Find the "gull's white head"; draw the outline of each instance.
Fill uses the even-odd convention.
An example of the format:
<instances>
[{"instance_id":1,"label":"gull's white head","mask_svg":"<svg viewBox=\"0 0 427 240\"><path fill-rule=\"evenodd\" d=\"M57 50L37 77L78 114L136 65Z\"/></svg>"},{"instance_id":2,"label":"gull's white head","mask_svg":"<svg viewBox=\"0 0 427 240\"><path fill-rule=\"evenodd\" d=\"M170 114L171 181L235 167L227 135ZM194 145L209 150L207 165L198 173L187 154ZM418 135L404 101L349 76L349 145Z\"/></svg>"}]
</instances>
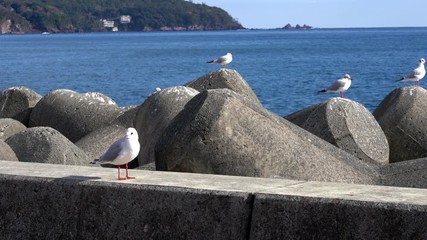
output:
<instances>
[{"instance_id":1,"label":"gull's white head","mask_svg":"<svg viewBox=\"0 0 427 240\"><path fill-rule=\"evenodd\" d=\"M138 134L135 128L128 128L127 130L126 128L126 133L125 137L131 139L138 139Z\"/></svg>"},{"instance_id":2,"label":"gull's white head","mask_svg":"<svg viewBox=\"0 0 427 240\"><path fill-rule=\"evenodd\" d=\"M424 58L420 58L419 62L422 64L425 64L425 59Z\"/></svg>"},{"instance_id":3,"label":"gull's white head","mask_svg":"<svg viewBox=\"0 0 427 240\"><path fill-rule=\"evenodd\" d=\"M225 66L230 63L232 62L233 58L232 54L231 53L227 53L224 57L226 58L222 60L224 60L221 64L221 65L225 65Z\"/></svg>"},{"instance_id":4,"label":"gull's white head","mask_svg":"<svg viewBox=\"0 0 427 240\"><path fill-rule=\"evenodd\" d=\"M349 74L345 74L343 77L343 78L347 79L352 80Z\"/></svg>"}]
</instances>

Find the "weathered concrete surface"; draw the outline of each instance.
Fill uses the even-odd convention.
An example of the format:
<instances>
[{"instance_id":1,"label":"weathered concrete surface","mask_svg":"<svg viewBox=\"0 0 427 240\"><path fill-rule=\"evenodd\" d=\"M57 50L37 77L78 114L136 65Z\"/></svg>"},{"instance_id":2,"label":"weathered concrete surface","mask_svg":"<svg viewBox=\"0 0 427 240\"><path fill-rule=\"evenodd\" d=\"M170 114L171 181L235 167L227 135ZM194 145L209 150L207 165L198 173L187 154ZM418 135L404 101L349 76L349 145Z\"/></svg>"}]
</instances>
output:
<instances>
[{"instance_id":1,"label":"weathered concrete surface","mask_svg":"<svg viewBox=\"0 0 427 240\"><path fill-rule=\"evenodd\" d=\"M89 165L89 158L81 149L76 146L65 137L61 133L54 129L49 127L34 127L18 133L7 139L6 142L13 150L20 161L27 162L37 162L61 164L74 165Z\"/></svg>"},{"instance_id":2,"label":"weathered concrete surface","mask_svg":"<svg viewBox=\"0 0 427 240\"><path fill-rule=\"evenodd\" d=\"M360 159L369 163L378 164L387 164L389 161L389 148L387 139L378 123L370 112L365 107L358 103L344 98L332 98L332 99L315 105L289 115L284 118L308 131L353 155Z\"/></svg>"},{"instance_id":3,"label":"weathered concrete surface","mask_svg":"<svg viewBox=\"0 0 427 240\"><path fill-rule=\"evenodd\" d=\"M0 140L0 158L1 160L14 161L18 161L18 159L15 153L11 147L6 143L2 140Z\"/></svg>"},{"instance_id":4,"label":"weathered concrete surface","mask_svg":"<svg viewBox=\"0 0 427 240\"><path fill-rule=\"evenodd\" d=\"M223 89L221 88L229 89L241 95L250 99L255 103L261 106L260 102L256 95L248 84L239 73L235 70L222 68L207 74L189 83L185 84L185 86L193 88L200 92L210 89Z\"/></svg>"},{"instance_id":5,"label":"weathered concrete surface","mask_svg":"<svg viewBox=\"0 0 427 240\"><path fill-rule=\"evenodd\" d=\"M123 137L123 133L127 127L122 126L113 124L113 125L108 126L97 129L93 131L75 143L76 146L83 150L91 161L97 159L108 149L111 144L120 138ZM137 158L128 163L128 168L135 168L139 166ZM93 166L111 167L116 168L116 166L112 164L96 164Z\"/></svg>"},{"instance_id":6,"label":"weathered concrete surface","mask_svg":"<svg viewBox=\"0 0 427 240\"><path fill-rule=\"evenodd\" d=\"M427 90L421 87L411 86L397 88L384 98L373 114L383 130L388 140L390 148L390 162L396 162L419 158L427 157L427 127L426 123L427 115Z\"/></svg>"},{"instance_id":7,"label":"weathered concrete surface","mask_svg":"<svg viewBox=\"0 0 427 240\"><path fill-rule=\"evenodd\" d=\"M17 133L22 131L26 130L26 126L20 122L14 119L10 118L0 118L0 140L4 140L3 141Z\"/></svg>"},{"instance_id":8,"label":"weathered concrete surface","mask_svg":"<svg viewBox=\"0 0 427 240\"><path fill-rule=\"evenodd\" d=\"M104 175L116 175L112 169L88 168L59 169L52 176L52 172L57 170L51 166L34 165L33 170L38 169L38 177L12 176L10 168L0 174L0 215L0 234L3 239L115 239L119 238L128 239L246 239L249 231L249 220L251 205L253 197L250 193L240 192L233 192L170 186L158 186L151 184L146 184L133 180L123 184L116 181L104 181L98 178ZM144 179L145 175L138 174L138 179ZM22 166L18 168L18 172L23 170ZM44 175L49 177L39 177Z\"/></svg>"},{"instance_id":9,"label":"weathered concrete surface","mask_svg":"<svg viewBox=\"0 0 427 240\"><path fill-rule=\"evenodd\" d=\"M427 193L426 189L415 191L407 189L397 189L372 186L331 184L327 185L320 183L313 182L304 184L290 186L276 194L256 194L252 216L252 221L250 239L376 239L427 239L427 228L424 227L427 220L427 202L425 198L416 204L408 203L406 198L407 194L399 191L411 191L414 196L421 197Z\"/></svg>"},{"instance_id":10,"label":"weathered concrete surface","mask_svg":"<svg viewBox=\"0 0 427 240\"><path fill-rule=\"evenodd\" d=\"M134 123L137 113L139 110L140 106L128 106L130 107L122 108L122 109L124 112L115 119L112 123L112 124L116 124L122 126L126 128L133 127L135 128Z\"/></svg>"},{"instance_id":11,"label":"weathered concrete surface","mask_svg":"<svg viewBox=\"0 0 427 240\"><path fill-rule=\"evenodd\" d=\"M108 96L102 93L98 92L87 92L82 94L85 96L91 98L100 102L104 104L106 104L118 106L116 102Z\"/></svg>"},{"instance_id":12,"label":"weathered concrete surface","mask_svg":"<svg viewBox=\"0 0 427 240\"><path fill-rule=\"evenodd\" d=\"M154 148L160 136L176 115L183 110L188 101L200 92L188 87L179 86L163 89L165 90L158 91L149 96L140 107L136 115L134 124L139 134L139 140L141 147L138 157L139 165L144 165L155 161L154 152Z\"/></svg>"},{"instance_id":13,"label":"weathered concrete surface","mask_svg":"<svg viewBox=\"0 0 427 240\"><path fill-rule=\"evenodd\" d=\"M31 112L33 108L42 97L42 96L30 89L25 87L13 87L2 91L0 94L0 118L12 118L21 122L25 125L28 126L29 119Z\"/></svg>"},{"instance_id":14,"label":"weathered concrete surface","mask_svg":"<svg viewBox=\"0 0 427 240\"><path fill-rule=\"evenodd\" d=\"M72 142L76 142L81 138L98 128L110 125L116 118L122 114L122 110L114 104L107 104L102 102L70 90L61 89L50 92L42 98L34 108L31 114L29 126L31 127L38 126L49 126L59 131Z\"/></svg>"},{"instance_id":15,"label":"weathered concrete surface","mask_svg":"<svg viewBox=\"0 0 427 240\"><path fill-rule=\"evenodd\" d=\"M405 161L397 162L381 166L378 169L379 176L380 178L378 184L390 186L410 187L417 188L427 188L427 158L422 158Z\"/></svg>"},{"instance_id":16,"label":"weathered concrete surface","mask_svg":"<svg viewBox=\"0 0 427 240\"><path fill-rule=\"evenodd\" d=\"M93 131L76 142L75 145L81 149L87 154L91 161L99 158L108 148L111 144L123 136L124 131L125 132L126 128L122 126L116 125L111 125L104 127L100 128Z\"/></svg>"},{"instance_id":17,"label":"weathered concrete surface","mask_svg":"<svg viewBox=\"0 0 427 240\"><path fill-rule=\"evenodd\" d=\"M414 189L364 185L239 177L215 175L129 170L136 179L127 181L116 181L116 172L112 169L89 167L0 161L0 234L3 239L113 239L119 237L135 239L350 239L426 239L427 233L425 226L427 219L427 189Z\"/></svg>"},{"instance_id":18,"label":"weathered concrete surface","mask_svg":"<svg viewBox=\"0 0 427 240\"><path fill-rule=\"evenodd\" d=\"M288 179L371 183L375 183L376 179L372 166L341 150L327 142L257 105L238 94L228 89L213 89L202 92L188 102L184 110L179 113L160 138L155 148L156 168L160 170L232 175L262 177L269 177L280 176Z\"/></svg>"}]
</instances>

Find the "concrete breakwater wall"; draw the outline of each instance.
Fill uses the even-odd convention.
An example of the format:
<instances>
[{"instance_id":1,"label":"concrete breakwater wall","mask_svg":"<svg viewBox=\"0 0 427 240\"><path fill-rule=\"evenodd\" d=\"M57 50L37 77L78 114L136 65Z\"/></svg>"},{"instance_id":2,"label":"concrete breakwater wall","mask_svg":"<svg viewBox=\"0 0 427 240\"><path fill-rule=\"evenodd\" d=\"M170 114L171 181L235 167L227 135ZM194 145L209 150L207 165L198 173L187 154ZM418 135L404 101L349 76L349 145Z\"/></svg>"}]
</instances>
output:
<instances>
[{"instance_id":1,"label":"concrete breakwater wall","mask_svg":"<svg viewBox=\"0 0 427 240\"><path fill-rule=\"evenodd\" d=\"M64 166L52 164L26 163L11 161L0 161L0 236L4 239L427 239L427 233L427 189L404 188L337 183L313 182L280 179L237 177L231 176L131 170L136 179L127 181L117 181L115 171L111 169L79 166Z\"/></svg>"},{"instance_id":2,"label":"concrete breakwater wall","mask_svg":"<svg viewBox=\"0 0 427 240\"><path fill-rule=\"evenodd\" d=\"M109 97L99 93L79 93L69 90L59 89L42 96L25 87L16 87L3 90L0 95L0 159L24 162L37 162L86 166L101 155L110 144L119 138L122 131L128 127L135 127L140 137L141 150L137 158L131 164L131 168L140 168L153 170L288 179L306 181L321 181L427 188L427 147L427 128L424 123L427 116L427 91L423 88L413 86L398 88L387 96L373 114L362 105L349 99L334 98L299 111L288 116L278 116L264 108L251 88L237 71L229 69L219 69L186 84L154 91L141 105L123 108L118 106Z\"/></svg>"}]
</instances>

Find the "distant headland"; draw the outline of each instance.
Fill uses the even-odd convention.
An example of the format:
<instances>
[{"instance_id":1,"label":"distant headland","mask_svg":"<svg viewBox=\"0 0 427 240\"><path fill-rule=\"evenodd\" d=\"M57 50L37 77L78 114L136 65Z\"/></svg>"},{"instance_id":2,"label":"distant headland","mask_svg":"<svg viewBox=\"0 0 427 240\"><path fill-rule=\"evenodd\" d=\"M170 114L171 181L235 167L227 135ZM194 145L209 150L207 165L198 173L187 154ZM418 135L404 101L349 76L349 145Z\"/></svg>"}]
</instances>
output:
<instances>
[{"instance_id":1,"label":"distant headland","mask_svg":"<svg viewBox=\"0 0 427 240\"><path fill-rule=\"evenodd\" d=\"M60 33L85 32L130 31L192 31L215 30L232 30L245 29L240 23L221 8L209 6L205 4L198 4L191 1L180 0L168 1L164 0L160 1L142 0L129 0L125 1L119 0L100 1L92 0L81 1L55 0L34 1L28 0L12 0L0 2L0 34L17 33Z\"/></svg>"}]
</instances>

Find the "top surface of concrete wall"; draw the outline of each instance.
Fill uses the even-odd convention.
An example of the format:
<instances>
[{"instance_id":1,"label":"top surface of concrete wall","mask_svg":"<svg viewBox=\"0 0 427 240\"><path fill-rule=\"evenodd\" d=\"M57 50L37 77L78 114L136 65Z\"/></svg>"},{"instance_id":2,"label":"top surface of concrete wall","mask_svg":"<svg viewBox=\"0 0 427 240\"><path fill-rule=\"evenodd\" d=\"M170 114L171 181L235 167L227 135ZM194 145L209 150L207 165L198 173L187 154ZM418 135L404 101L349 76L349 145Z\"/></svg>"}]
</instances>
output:
<instances>
[{"instance_id":1,"label":"top surface of concrete wall","mask_svg":"<svg viewBox=\"0 0 427 240\"><path fill-rule=\"evenodd\" d=\"M113 168L90 167L18 162L8 161L0 161L0 175L8 175L28 177L35 177L57 179L83 181L87 184L91 182L116 183L127 185L142 185L172 187L219 191L247 193L257 193L315 198L340 199L353 201L374 202L408 205L427 205L427 189L405 188L370 185L350 184L327 182L310 182L280 179L258 178L228 176L218 175L198 174L135 170L130 170L130 175L135 176L136 179L124 181L120 181L116 180L117 170Z\"/></svg>"}]
</instances>

